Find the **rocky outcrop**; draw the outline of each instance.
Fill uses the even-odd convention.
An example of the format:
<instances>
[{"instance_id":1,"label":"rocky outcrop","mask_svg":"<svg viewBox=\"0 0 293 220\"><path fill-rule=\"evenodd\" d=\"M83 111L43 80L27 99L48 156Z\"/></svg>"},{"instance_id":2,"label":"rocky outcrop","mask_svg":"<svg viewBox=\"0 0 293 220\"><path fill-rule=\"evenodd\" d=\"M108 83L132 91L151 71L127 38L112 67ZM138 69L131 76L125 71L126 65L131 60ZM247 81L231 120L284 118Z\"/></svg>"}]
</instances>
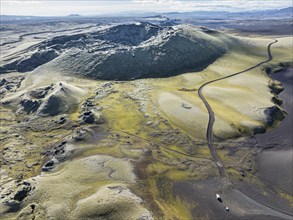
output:
<instances>
[{"instance_id":1,"label":"rocky outcrop","mask_svg":"<svg viewBox=\"0 0 293 220\"><path fill-rule=\"evenodd\" d=\"M40 101L36 100L23 99L20 103L23 108L24 111L28 114L33 113L31 112L36 112L39 107L41 103Z\"/></svg>"},{"instance_id":2,"label":"rocky outcrop","mask_svg":"<svg viewBox=\"0 0 293 220\"><path fill-rule=\"evenodd\" d=\"M38 51L34 53L26 58L19 60L15 61L12 63L7 64L0 68L0 73L3 72L9 72L13 71L24 72L32 71L33 70L39 66L44 64L52 60L58 56L58 54L56 50L51 49L48 49L44 50Z\"/></svg>"},{"instance_id":3,"label":"rocky outcrop","mask_svg":"<svg viewBox=\"0 0 293 220\"><path fill-rule=\"evenodd\" d=\"M32 54L32 56L26 59L22 60L18 63L17 64L17 71L20 72L24 72L31 71L38 67L39 66L52 60L58 56L57 52L54 50L48 49L50 50L41 51L35 52L37 53Z\"/></svg>"},{"instance_id":4,"label":"rocky outcrop","mask_svg":"<svg viewBox=\"0 0 293 220\"><path fill-rule=\"evenodd\" d=\"M62 82L59 83L59 84L55 86L53 90L47 96L44 100L44 102L40 107L38 112L40 115L49 116L54 116L67 113L66 114L74 112L77 108L79 102L81 98L85 94L84 90L78 87Z\"/></svg>"},{"instance_id":5,"label":"rocky outcrop","mask_svg":"<svg viewBox=\"0 0 293 220\"><path fill-rule=\"evenodd\" d=\"M45 213L43 209L36 203L31 203L21 210L22 211L18 214L16 219L19 220L30 220L28 219L35 220L41 220L46 219Z\"/></svg>"},{"instance_id":6,"label":"rocky outcrop","mask_svg":"<svg viewBox=\"0 0 293 220\"><path fill-rule=\"evenodd\" d=\"M283 88L282 83L276 80L274 80L270 83L269 88L272 90L270 91L274 94L278 94L277 95L283 91L284 90L284 86Z\"/></svg>"},{"instance_id":7,"label":"rocky outcrop","mask_svg":"<svg viewBox=\"0 0 293 220\"><path fill-rule=\"evenodd\" d=\"M266 116L266 123L268 126L272 126L276 120L278 121L282 121L285 117L285 113L280 107L276 106L271 106L273 107L270 107L264 110L264 112Z\"/></svg>"},{"instance_id":8,"label":"rocky outcrop","mask_svg":"<svg viewBox=\"0 0 293 220\"><path fill-rule=\"evenodd\" d=\"M25 198L29 195L33 188L31 183L27 181L13 181L8 183L1 186L0 197L0 210L15 211L19 209L22 202Z\"/></svg>"},{"instance_id":9,"label":"rocky outcrop","mask_svg":"<svg viewBox=\"0 0 293 220\"><path fill-rule=\"evenodd\" d=\"M124 24L112 27L103 31L97 35L96 34L96 39L105 40L110 42L114 42L114 43L127 45L134 46L138 45L144 41L145 41L157 35L158 35L159 31L163 29L161 27L147 23L143 24L139 23L134 23L136 24Z\"/></svg>"},{"instance_id":10,"label":"rocky outcrop","mask_svg":"<svg viewBox=\"0 0 293 220\"><path fill-rule=\"evenodd\" d=\"M8 92L14 92L20 87L21 83L24 79L24 77L20 75L21 76L13 75L11 76L7 76L7 78L4 78L0 79L0 98L4 97Z\"/></svg>"},{"instance_id":11,"label":"rocky outcrop","mask_svg":"<svg viewBox=\"0 0 293 220\"><path fill-rule=\"evenodd\" d=\"M30 114L34 113L40 116L55 116L59 115L60 117L53 120L58 124L62 124L66 122L66 114L68 114L76 111L78 105L82 98L86 93L86 91L80 88L70 84L63 82L58 82L60 83L53 84L43 87L34 88L33 90L27 91L18 97L13 97L9 99L2 101L1 104L6 104L18 109L16 114Z\"/></svg>"},{"instance_id":12,"label":"rocky outcrop","mask_svg":"<svg viewBox=\"0 0 293 220\"><path fill-rule=\"evenodd\" d=\"M68 52L69 54L61 57L54 62L54 66L61 71L76 74L82 74L88 77L97 79L120 80L128 80L140 78L155 78L172 76L190 71L197 71L201 70L213 62L219 57L226 52L227 49L224 42L220 41L221 36L214 37L190 26L180 26L175 29L169 27L161 30L158 26L157 35L153 35L153 37L134 46L130 45L140 41L134 36L128 37L128 41L124 40L118 43L115 37L113 39L109 37L102 47L92 48L89 50L76 50ZM112 48L108 48L111 44ZM86 63L88 65L81 65Z\"/></svg>"},{"instance_id":13,"label":"rocky outcrop","mask_svg":"<svg viewBox=\"0 0 293 220\"><path fill-rule=\"evenodd\" d=\"M51 86L41 87L43 88L37 88L33 90L30 92L30 96L33 98L40 99L44 98L48 93L48 91L53 89L53 85L49 85Z\"/></svg>"}]
</instances>

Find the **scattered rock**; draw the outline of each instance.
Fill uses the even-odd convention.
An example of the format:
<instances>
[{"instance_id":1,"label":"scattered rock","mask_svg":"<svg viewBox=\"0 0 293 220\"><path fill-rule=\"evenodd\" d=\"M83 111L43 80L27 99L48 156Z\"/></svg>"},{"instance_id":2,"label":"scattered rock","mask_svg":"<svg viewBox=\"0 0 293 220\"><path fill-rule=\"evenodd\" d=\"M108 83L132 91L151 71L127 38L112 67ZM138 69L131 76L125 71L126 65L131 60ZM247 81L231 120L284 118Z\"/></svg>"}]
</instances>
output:
<instances>
[{"instance_id":1,"label":"scattered rock","mask_svg":"<svg viewBox=\"0 0 293 220\"><path fill-rule=\"evenodd\" d=\"M157 132L154 132L150 133L150 136L154 137L158 137L162 135L161 133Z\"/></svg>"},{"instance_id":2,"label":"scattered rock","mask_svg":"<svg viewBox=\"0 0 293 220\"><path fill-rule=\"evenodd\" d=\"M95 118L92 112L90 111L86 111L88 112L84 112L82 116L82 120L86 123L90 124L94 123L95 119Z\"/></svg>"},{"instance_id":3,"label":"scattered rock","mask_svg":"<svg viewBox=\"0 0 293 220\"><path fill-rule=\"evenodd\" d=\"M84 129L80 129L76 131L75 131L72 136L72 139L75 141L81 141L87 139L89 137L88 132L88 131Z\"/></svg>"},{"instance_id":4,"label":"scattered rock","mask_svg":"<svg viewBox=\"0 0 293 220\"><path fill-rule=\"evenodd\" d=\"M191 106L186 103L182 103L182 107L186 109L191 109L193 107Z\"/></svg>"},{"instance_id":5,"label":"scattered rock","mask_svg":"<svg viewBox=\"0 0 293 220\"><path fill-rule=\"evenodd\" d=\"M102 82L101 87L111 89L113 85L113 82L106 82L108 83L103 83Z\"/></svg>"},{"instance_id":6,"label":"scattered rock","mask_svg":"<svg viewBox=\"0 0 293 220\"><path fill-rule=\"evenodd\" d=\"M55 161L53 160L49 160L51 161L46 162L42 168L42 171L47 172L51 170L55 167Z\"/></svg>"},{"instance_id":7,"label":"scattered rock","mask_svg":"<svg viewBox=\"0 0 293 220\"><path fill-rule=\"evenodd\" d=\"M23 76L17 76L11 75L13 76L7 76L7 78L4 78L0 79L0 93L1 97L5 97L3 96L8 92L13 92L17 90L20 86L22 81L24 78ZM3 102L2 103L3 105Z\"/></svg>"},{"instance_id":8,"label":"scattered rock","mask_svg":"<svg viewBox=\"0 0 293 220\"><path fill-rule=\"evenodd\" d=\"M3 210L7 209L7 212L13 212L19 210L22 201L29 195L33 188L30 182L26 181L19 180L17 181L12 181L8 183L1 186L0 197L0 208Z\"/></svg>"},{"instance_id":9,"label":"scattered rock","mask_svg":"<svg viewBox=\"0 0 293 220\"><path fill-rule=\"evenodd\" d=\"M3 78L0 82L0 86L3 86L7 81L7 80Z\"/></svg>"},{"instance_id":10,"label":"scattered rock","mask_svg":"<svg viewBox=\"0 0 293 220\"><path fill-rule=\"evenodd\" d=\"M155 121L152 126L154 128L156 128L159 124L160 122L159 121Z\"/></svg>"},{"instance_id":11,"label":"scattered rock","mask_svg":"<svg viewBox=\"0 0 293 220\"><path fill-rule=\"evenodd\" d=\"M51 86L48 86L40 88L35 89L30 92L30 95L32 98L41 99L45 97L49 91L50 90L53 88L53 85L49 85Z\"/></svg>"},{"instance_id":12,"label":"scattered rock","mask_svg":"<svg viewBox=\"0 0 293 220\"><path fill-rule=\"evenodd\" d=\"M55 50L51 49L47 49L49 50L38 51L32 54L31 56L24 59L19 60L15 62L4 65L1 69L1 72L4 73L12 71L24 72L31 71L38 67L39 66L48 62L52 60L58 56L58 54Z\"/></svg>"},{"instance_id":13,"label":"scattered rock","mask_svg":"<svg viewBox=\"0 0 293 220\"><path fill-rule=\"evenodd\" d=\"M32 113L37 111L41 103L41 101L36 100L22 99L20 103L23 108L24 111L28 114Z\"/></svg>"},{"instance_id":14,"label":"scattered rock","mask_svg":"<svg viewBox=\"0 0 293 220\"><path fill-rule=\"evenodd\" d=\"M91 100L89 99L87 99L83 104L84 109L85 108L92 107L94 106Z\"/></svg>"},{"instance_id":15,"label":"scattered rock","mask_svg":"<svg viewBox=\"0 0 293 220\"><path fill-rule=\"evenodd\" d=\"M65 123L67 119L67 116L65 115L61 115L61 116L56 119L58 120L55 120L55 123L60 124L60 125Z\"/></svg>"},{"instance_id":16,"label":"scattered rock","mask_svg":"<svg viewBox=\"0 0 293 220\"><path fill-rule=\"evenodd\" d=\"M41 220L46 219L45 213L43 209L36 203L31 203L21 210L19 214L17 216L16 220Z\"/></svg>"},{"instance_id":17,"label":"scattered rock","mask_svg":"<svg viewBox=\"0 0 293 220\"><path fill-rule=\"evenodd\" d=\"M264 110L264 112L267 117L266 116L266 121L267 125L271 126L276 120L281 121L285 118L285 114L283 110L277 106L273 106L271 107L270 107Z\"/></svg>"},{"instance_id":18,"label":"scattered rock","mask_svg":"<svg viewBox=\"0 0 293 220\"><path fill-rule=\"evenodd\" d=\"M15 200L20 202L24 200L23 199L27 197L28 193L30 192L32 188L30 183L28 182L23 181L21 185L20 185L13 198Z\"/></svg>"},{"instance_id":19,"label":"scattered rock","mask_svg":"<svg viewBox=\"0 0 293 220\"><path fill-rule=\"evenodd\" d=\"M92 110L84 112L83 113L81 116L83 122L88 123L86 124L91 124L95 123L100 124L104 123L104 120L101 113L93 109Z\"/></svg>"},{"instance_id":20,"label":"scattered rock","mask_svg":"<svg viewBox=\"0 0 293 220\"><path fill-rule=\"evenodd\" d=\"M266 132L266 128L263 126L255 126L251 128L253 129L252 130L254 135L257 134L262 134Z\"/></svg>"},{"instance_id":21,"label":"scattered rock","mask_svg":"<svg viewBox=\"0 0 293 220\"><path fill-rule=\"evenodd\" d=\"M147 120L146 125L151 125L152 123L152 121L148 121Z\"/></svg>"},{"instance_id":22,"label":"scattered rock","mask_svg":"<svg viewBox=\"0 0 293 220\"><path fill-rule=\"evenodd\" d=\"M63 161L68 158L71 154L71 149L69 145L67 145L67 141L64 141L59 144L55 146L50 150L45 152L44 155L48 157L52 158L52 159L45 163L43 167L42 166L42 170L46 172L49 171L55 167L59 162Z\"/></svg>"},{"instance_id":23,"label":"scattered rock","mask_svg":"<svg viewBox=\"0 0 293 220\"><path fill-rule=\"evenodd\" d=\"M281 93L284 89L284 87L283 87L281 82L274 80L273 80L269 86L270 90L271 88L272 93L277 94Z\"/></svg>"},{"instance_id":24,"label":"scattered rock","mask_svg":"<svg viewBox=\"0 0 293 220\"><path fill-rule=\"evenodd\" d=\"M245 178L246 174L244 170L240 170L240 174L243 178L244 176Z\"/></svg>"},{"instance_id":25,"label":"scattered rock","mask_svg":"<svg viewBox=\"0 0 293 220\"><path fill-rule=\"evenodd\" d=\"M283 103L283 102L279 97L275 96L273 97L272 98L272 102L278 105L282 105Z\"/></svg>"}]
</instances>

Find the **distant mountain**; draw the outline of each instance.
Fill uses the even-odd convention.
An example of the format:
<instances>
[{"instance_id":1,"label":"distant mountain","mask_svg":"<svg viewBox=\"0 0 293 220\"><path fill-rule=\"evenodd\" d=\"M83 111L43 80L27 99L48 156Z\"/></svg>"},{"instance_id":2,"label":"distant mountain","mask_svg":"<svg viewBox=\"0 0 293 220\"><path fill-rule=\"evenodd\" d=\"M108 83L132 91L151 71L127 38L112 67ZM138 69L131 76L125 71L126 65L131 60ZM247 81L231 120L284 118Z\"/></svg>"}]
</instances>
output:
<instances>
[{"instance_id":1,"label":"distant mountain","mask_svg":"<svg viewBox=\"0 0 293 220\"><path fill-rule=\"evenodd\" d=\"M266 19L275 18L293 18L293 7L289 7L287 8L270 10L248 11L235 12L221 11L202 11L180 12L175 12L177 11L164 13L150 12L123 12L123 13L94 16L84 16L87 17L132 17L139 18L146 17L159 19L160 18L162 19L167 17L172 19L177 18L179 19L184 18L210 19L249 19L262 18ZM5 15L0 15L1 21L6 20L34 19L45 18L57 18L58 17L49 16L44 17L42 16L27 16ZM85 17L78 14L72 14L65 16L58 16L59 18L76 18Z\"/></svg>"},{"instance_id":2,"label":"distant mountain","mask_svg":"<svg viewBox=\"0 0 293 220\"><path fill-rule=\"evenodd\" d=\"M174 12L164 13L163 15L167 16L170 18L179 18L183 19L187 18L206 19L259 19L264 19L285 18L292 18L293 16L293 9L292 7L288 7L288 8L272 10L251 11L239 12L215 11L206 11L184 12Z\"/></svg>"},{"instance_id":3,"label":"distant mountain","mask_svg":"<svg viewBox=\"0 0 293 220\"><path fill-rule=\"evenodd\" d=\"M71 17L75 18L78 17L82 17L78 14L71 14L66 17Z\"/></svg>"},{"instance_id":4,"label":"distant mountain","mask_svg":"<svg viewBox=\"0 0 293 220\"><path fill-rule=\"evenodd\" d=\"M291 15L293 11L293 7L287 7L289 8L280 9L279 12L284 13L291 13Z\"/></svg>"}]
</instances>

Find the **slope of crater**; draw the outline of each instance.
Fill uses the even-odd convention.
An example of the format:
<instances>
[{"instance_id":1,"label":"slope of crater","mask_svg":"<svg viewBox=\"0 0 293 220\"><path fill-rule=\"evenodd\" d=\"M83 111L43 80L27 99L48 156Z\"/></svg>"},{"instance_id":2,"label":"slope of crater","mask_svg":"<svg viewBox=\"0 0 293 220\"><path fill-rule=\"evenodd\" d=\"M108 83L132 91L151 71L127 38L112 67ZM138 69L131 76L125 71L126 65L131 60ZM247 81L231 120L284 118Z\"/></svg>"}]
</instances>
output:
<instances>
[{"instance_id":1,"label":"slope of crater","mask_svg":"<svg viewBox=\"0 0 293 220\"><path fill-rule=\"evenodd\" d=\"M122 80L128 80L140 78L153 78L168 77L191 71L200 71L206 67L229 50L230 46L236 43L235 39L224 34L204 28L200 28L188 25L183 25L168 27L162 27L147 23L136 23L132 24L125 24L114 26L98 31L65 36L60 36L44 41L28 51L24 57L0 67L0 73L14 71L25 72L34 70L37 67L46 63L54 70L67 74L72 74L97 79Z\"/></svg>"}]
</instances>

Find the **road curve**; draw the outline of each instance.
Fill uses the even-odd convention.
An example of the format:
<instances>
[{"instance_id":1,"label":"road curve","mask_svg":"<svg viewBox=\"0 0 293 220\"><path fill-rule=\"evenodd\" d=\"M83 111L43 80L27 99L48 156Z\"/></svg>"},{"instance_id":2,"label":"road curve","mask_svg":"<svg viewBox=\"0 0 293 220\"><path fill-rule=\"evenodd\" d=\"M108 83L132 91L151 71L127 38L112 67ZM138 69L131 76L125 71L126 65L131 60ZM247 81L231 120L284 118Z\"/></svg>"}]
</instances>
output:
<instances>
[{"instance_id":1,"label":"road curve","mask_svg":"<svg viewBox=\"0 0 293 220\"><path fill-rule=\"evenodd\" d=\"M206 133L206 137L208 144L209 149L211 153L212 157L216 164L219 170L219 172L222 178L223 177L228 178L228 177L222 162L218 155L213 143L213 127L215 120L214 112L206 99L203 94L203 89L208 85L214 82L216 82L231 77L247 72L264 64L272 60L271 49L271 47L273 44L278 42L278 40L274 40L276 41L270 43L267 47L268 57L268 59L257 64L249 68L239 72L223 77L207 82L200 86L198 90L198 94L203 103L204 103L209 115L209 119Z\"/></svg>"},{"instance_id":2,"label":"road curve","mask_svg":"<svg viewBox=\"0 0 293 220\"><path fill-rule=\"evenodd\" d=\"M208 110L209 118L206 134L206 138L208 143L209 149L211 153L212 157L218 168L220 174L222 178L225 178L225 180L231 183L229 179L222 161L221 161L213 144L213 127L215 120L214 113L211 107L206 99L203 94L203 89L208 85L214 82L222 80L231 77L244 73L260 66L272 60L271 50L271 46L279 41L277 40L272 41L267 47L268 57L268 59L257 64L249 68L239 72L207 82L200 86L198 90L198 95L205 105L206 109ZM275 209L272 207L270 207L252 199L239 190L237 190L243 197L245 199L256 206L257 207L265 207L272 215L277 216L284 219L292 219L292 216L288 213L283 212Z\"/></svg>"}]
</instances>

